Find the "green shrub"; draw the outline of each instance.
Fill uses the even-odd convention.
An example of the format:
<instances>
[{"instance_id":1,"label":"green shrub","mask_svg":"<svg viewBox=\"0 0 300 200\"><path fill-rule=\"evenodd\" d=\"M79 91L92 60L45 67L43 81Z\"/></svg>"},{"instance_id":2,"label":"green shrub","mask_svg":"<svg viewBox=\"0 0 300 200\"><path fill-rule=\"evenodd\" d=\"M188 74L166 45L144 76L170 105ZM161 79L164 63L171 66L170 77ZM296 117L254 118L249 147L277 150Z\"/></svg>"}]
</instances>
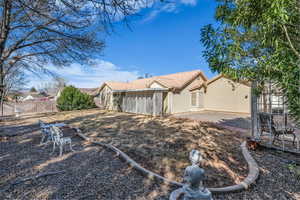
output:
<instances>
[{"instance_id":1,"label":"green shrub","mask_svg":"<svg viewBox=\"0 0 300 200\"><path fill-rule=\"evenodd\" d=\"M94 108L96 107L93 97L85 93L83 93L78 89L72 86L69 86L65 87L61 93L61 94L57 100L57 107L60 111L64 111L77 110Z\"/></svg>"}]
</instances>

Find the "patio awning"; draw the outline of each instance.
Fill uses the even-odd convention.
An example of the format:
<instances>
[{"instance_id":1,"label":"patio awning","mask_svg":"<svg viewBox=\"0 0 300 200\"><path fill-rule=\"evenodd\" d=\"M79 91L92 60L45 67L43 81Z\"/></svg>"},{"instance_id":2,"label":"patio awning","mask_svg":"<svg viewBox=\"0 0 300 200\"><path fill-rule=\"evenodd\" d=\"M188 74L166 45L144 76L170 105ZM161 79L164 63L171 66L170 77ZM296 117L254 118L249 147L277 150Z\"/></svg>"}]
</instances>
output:
<instances>
[{"instance_id":1,"label":"patio awning","mask_svg":"<svg viewBox=\"0 0 300 200\"><path fill-rule=\"evenodd\" d=\"M146 88L144 89L137 89L121 90L114 90L111 92L116 93L131 92L156 92L160 91L161 92L166 92L170 90L166 88Z\"/></svg>"}]
</instances>

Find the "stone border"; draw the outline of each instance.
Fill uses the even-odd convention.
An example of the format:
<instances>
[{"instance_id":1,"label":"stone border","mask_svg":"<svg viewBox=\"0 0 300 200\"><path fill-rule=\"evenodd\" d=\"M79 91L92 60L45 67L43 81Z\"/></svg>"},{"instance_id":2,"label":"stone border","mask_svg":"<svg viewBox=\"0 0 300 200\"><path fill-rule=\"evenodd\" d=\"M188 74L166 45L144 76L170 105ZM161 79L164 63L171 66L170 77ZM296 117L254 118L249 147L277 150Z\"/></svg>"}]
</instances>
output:
<instances>
[{"instance_id":1,"label":"stone border","mask_svg":"<svg viewBox=\"0 0 300 200\"><path fill-rule=\"evenodd\" d=\"M234 185L225 187L217 188L207 188L213 193L225 193L234 192L242 190L247 189L256 181L259 175L259 168L256 162L252 157L249 152L246 145L246 142L243 142L241 145L243 155L246 160L248 164L249 171L248 175L241 183ZM82 133L79 128L75 128L77 133L76 134L76 135L85 140L97 145L103 146L109 149L114 152L123 159L131 166L146 176L151 179L156 179L163 182L174 186L181 187L183 186L183 183L181 183L167 179L159 175L144 168L132 159L126 154L117 148L112 145L100 142L98 142L94 141L83 134Z\"/></svg>"}]
</instances>

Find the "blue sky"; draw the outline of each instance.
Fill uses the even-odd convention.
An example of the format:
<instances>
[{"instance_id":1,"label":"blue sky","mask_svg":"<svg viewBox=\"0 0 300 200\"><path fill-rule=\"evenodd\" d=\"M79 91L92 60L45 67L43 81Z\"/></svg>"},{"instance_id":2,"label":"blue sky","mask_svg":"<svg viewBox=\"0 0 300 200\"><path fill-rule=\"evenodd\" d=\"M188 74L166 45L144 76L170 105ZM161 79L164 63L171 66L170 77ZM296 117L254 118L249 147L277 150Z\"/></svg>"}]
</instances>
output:
<instances>
[{"instance_id":1,"label":"blue sky","mask_svg":"<svg viewBox=\"0 0 300 200\"><path fill-rule=\"evenodd\" d=\"M71 84L76 86L89 88L94 87L98 87L105 81L113 80L116 81L129 81L135 79L139 76L148 73L154 76L198 69L202 70L209 79L215 75L209 70L208 64L202 56L202 52L203 48L200 42L200 28L206 24L215 23L214 14L216 4L214 0L177 0L176 3L167 4L161 3L155 3L150 7L141 9L138 17L134 17L131 21L131 30L119 21L116 25L114 33L106 36L106 47L95 61L95 65L91 66L81 66L75 63L68 68L60 69L54 69L55 72L63 77ZM50 81L50 77L43 77L43 81L36 77L32 77L28 86L34 86L39 87L42 82Z\"/></svg>"}]
</instances>

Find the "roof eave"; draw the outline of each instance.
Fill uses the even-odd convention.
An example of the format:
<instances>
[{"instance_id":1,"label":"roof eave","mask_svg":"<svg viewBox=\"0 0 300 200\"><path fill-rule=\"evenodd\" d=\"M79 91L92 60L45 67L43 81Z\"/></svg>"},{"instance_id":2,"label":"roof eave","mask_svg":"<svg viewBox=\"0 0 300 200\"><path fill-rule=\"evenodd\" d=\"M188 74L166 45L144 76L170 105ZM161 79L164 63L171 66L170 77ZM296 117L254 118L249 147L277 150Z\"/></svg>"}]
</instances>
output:
<instances>
[{"instance_id":1,"label":"roof eave","mask_svg":"<svg viewBox=\"0 0 300 200\"><path fill-rule=\"evenodd\" d=\"M151 83L146 86L149 87L154 83L157 83L162 86L168 89L171 88L162 83L158 80L152 80L154 81L150 82Z\"/></svg>"},{"instance_id":2,"label":"roof eave","mask_svg":"<svg viewBox=\"0 0 300 200\"><path fill-rule=\"evenodd\" d=\"M207 79L203 73L201 72L203 71L199 71L199 73L198 73L184 84L182 87L178 88L176 88L176 91L179 92L185 88L190 84L199 76L201 76L201 77L205 83L207 80Z\"/></svg>"}]
</instances>

